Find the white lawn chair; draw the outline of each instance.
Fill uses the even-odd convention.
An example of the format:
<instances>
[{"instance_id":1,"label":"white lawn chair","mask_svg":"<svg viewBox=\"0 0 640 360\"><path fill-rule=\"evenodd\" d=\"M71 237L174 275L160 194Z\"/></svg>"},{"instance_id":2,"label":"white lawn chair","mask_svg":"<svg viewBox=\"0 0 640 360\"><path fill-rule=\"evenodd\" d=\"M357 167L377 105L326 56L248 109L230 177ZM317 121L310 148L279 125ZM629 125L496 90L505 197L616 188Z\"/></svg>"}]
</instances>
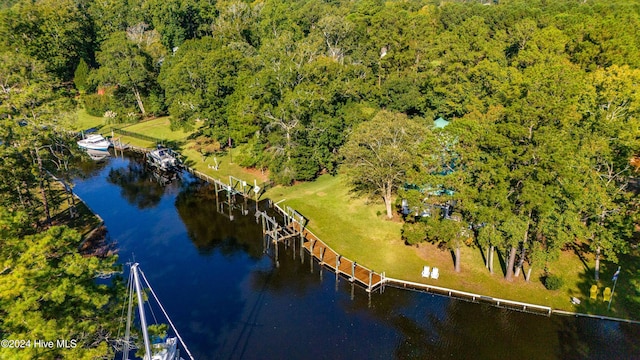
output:
<instances>
[{"instance_id":1,"label":"white lawn chair","mask_svg":"<svg viewBox=\"0 0 640 360\"><path fill-rule=\"evenodd\" d=\"M438 279L439 277L439 269L435 267L434 267L431 272L431 278L434 279Z\"/></svg>"},{"instance_id":2,"label":"white lawn chair","mask_svg":"<svg viewBox=\"0 0 640 360\"><path fill-rule=\"evenodd\" d=\"M430 267L428 266L424 266L423 270L422 271L422 277L429 278L430 274Z\"/></svg>"}]
</instances>

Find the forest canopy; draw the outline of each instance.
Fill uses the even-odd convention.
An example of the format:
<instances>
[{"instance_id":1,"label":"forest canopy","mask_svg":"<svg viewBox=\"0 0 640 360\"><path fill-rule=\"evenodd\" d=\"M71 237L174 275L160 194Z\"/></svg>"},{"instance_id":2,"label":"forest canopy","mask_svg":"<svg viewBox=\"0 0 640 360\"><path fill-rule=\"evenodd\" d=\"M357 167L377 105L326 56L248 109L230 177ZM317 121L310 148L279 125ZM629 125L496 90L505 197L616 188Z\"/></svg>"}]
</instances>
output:
<instances>
[{"instance_id":1,"label":"forest canopy","mask_svg":"<svg viewBox=\"0 0 640 360\"><path fill-rule=\"evenodd\" d=\"M116 0L110 1L20 0L0 2L0 60L0 112L0 119L14 123L32 117L48 123L55 120L48 98L68 107L79 89L81 105L92 115L113 114L114 121L123 122L170 114L173 127L192 130L224 148L238 148L235 158L243 166L269 169L272 179L283 184L312 180L324 172L333 174L374 157L355 155L377 136L400 149L391 184L368 188L361 176L351 182L360 190L383 196L391 214L390 199L399 190L413 213L441 209L443 218L459 220L454 227L440 219L408 216L403 235L408 243L440 240L456 252L471 236L492 253L496 247L508 253L507 279L519 271L523 262L542 267L570 242L580 239L597 255L613 260L626 250L637 212L630 161L638 152L640 93L640 2L618 0L500 1L310 1ZM405 130L425 132L408 141L386 141ZM452 122L446 129L427 129L438 116ZM377 131L376 123L395 131Z\"/></svg>"},{"instance_id":2,"label":"forest canopy","mask_svg":"<svg viewBox=\"0 0 640 360\"><path fill-rule=\"evenodd\" d=\"M601 107L596 79L614 65L619 73L636 69L640 64L638 52L640 27L637 3L625 1L373 1L213 1L209 0L55 1L6 1L0 16L0 51L38 59L59 87L72 86L76 72L82 77L76 82L86 94L82 101L90 113L101 116L108 110L117 115L116 121L134 121L142 116L171 115L173 126L198 130L223 144L243 145L242 164L269 169L277 181L311 180L323 172L335 173L341 160L339 151L352 127L371 118L380 108L405 114L409 117L459 119L474 113L485 114L495 107L510 107L542 77L547 83L549 96L575 90L580 101L571 111L556 115L579 118ZM533 102L520 104L540 112L555 110L538 108ZM552 74L573 74L559 84Z\"/></svg>"}]
</instances>

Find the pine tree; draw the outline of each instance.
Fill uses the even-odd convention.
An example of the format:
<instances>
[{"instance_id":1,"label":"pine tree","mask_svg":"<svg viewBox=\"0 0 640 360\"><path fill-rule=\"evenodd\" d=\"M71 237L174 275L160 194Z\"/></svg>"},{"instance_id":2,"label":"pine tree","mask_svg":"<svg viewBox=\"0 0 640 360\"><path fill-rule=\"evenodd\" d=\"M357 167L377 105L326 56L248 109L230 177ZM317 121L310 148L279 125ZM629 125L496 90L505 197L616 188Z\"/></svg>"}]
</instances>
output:
<instances>
[{"instance_id":1,"label":"pine tree","mask_svg":"<svg viewBox=\"0 0 640 360\"><path fill-rule=\"evenodd\" d=\"M88 82L87 84L87 80L89 73L89 68L86 62L82 59L81 59L74 73L74 83L77 90L82 94L86 93Z\"/></svg>"}]
</instances>

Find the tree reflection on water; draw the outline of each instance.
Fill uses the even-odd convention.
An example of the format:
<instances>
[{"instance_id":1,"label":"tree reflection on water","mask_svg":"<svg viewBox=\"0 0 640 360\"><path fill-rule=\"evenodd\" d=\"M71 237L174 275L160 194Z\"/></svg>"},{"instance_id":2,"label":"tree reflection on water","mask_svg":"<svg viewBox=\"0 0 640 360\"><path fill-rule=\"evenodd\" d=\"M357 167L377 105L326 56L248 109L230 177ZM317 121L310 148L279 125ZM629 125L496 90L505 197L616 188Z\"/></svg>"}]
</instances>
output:
<instances>
[{"instance_id":1,"label":"tree reflection on water","mask_svg":"<svg viewBox=\"0 0 640 360\"><path fill-rule=\"evenodd\" d=\"M158 205L165 191L163 184L153 180L153 174L145 169L144 164L136 161L129 161L126 167L111 168L106 180L110 183L121 187L121 196L130 203L140 209L152 208Z\"/></svg>"},{"instance_id":2,"label":"tree reflection on water","mask_svg":"<svg viewBox=\"0 0 640 360\"><path fill-rule=\"evenodd\" d=\"M218 211L219 207L227 198L224 192L220 194L220 198L216 200L215 190L212 186L196 181L189 183L178 195L175 202L179 216L187 228L188 236L201 254L210 254L217 248L223 255L231 255L237 252L244 252L254 259L261 258L264 248L259 240L262 236L261 226L254 217L255 207L248 211L249 215L243 216L238 209L232 210L233 222L229 217L227 205L223 205L222 211ZM251 207L250 203L247 207Z\"/></svg>"}]
</instances>

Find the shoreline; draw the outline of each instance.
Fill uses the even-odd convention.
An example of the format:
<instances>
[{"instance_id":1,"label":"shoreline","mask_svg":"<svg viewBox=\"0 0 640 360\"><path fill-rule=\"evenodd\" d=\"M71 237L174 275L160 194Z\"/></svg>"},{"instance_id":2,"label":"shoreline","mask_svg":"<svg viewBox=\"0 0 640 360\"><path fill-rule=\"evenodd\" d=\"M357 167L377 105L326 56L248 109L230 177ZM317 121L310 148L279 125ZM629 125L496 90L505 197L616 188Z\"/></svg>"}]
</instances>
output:
<instances>
[{"instance_id":1,"label":"shoreline","mask_svg":"<svg viewBox=\"0 0 640 360\"><path fill-rule=\"evenodd\" d=\"M267 197L276 201L280 202L287 199L287 204L298 209L298 205L302 203L305 213L313 213L315 218L313 220L314 224L312 227L321 233L324 232L326 238L327 234L331 234L336 233L336 229L330 228L325 230L319 231L318 228L320 225L323 230L327 222L325 218L327 214L320 214L321 219L317 219L316 215L313 211L313 208L323 207L327 206L322 202L323 198L318 198L319 202L307 201L307 199L301 200L300 197L301 193L308 194L314 194L318 196L324 196L325 194L321 192L323 184L317 186L318 180L311 183L304 183L294 186L296 189L288 188L282 188L280 187L261 192L261 196L268 192ZM570 306L558 306L559 304L564 303L564 296L559 296L559 294L549 293L545 293L546 290L540 289L536 289L537 285L533 284L523 284L513 290L520 293L520 298L526 298L528 293L531 291L535 291L532 295L539 300L544 297L552 300L548 306L558 313L561 314L567 313L572 314L584 314L584 316L592 316L600 318L609 318L601 312L603 311L598 312L597 309L600 305L601 301L590 301L588 295L584 295L579 289L580 284L572 284L572 287L567 288L566 302L570 303L570 297L574 294L583 300L584 309L590 311L595 308L596 310L593 314L601 313L602 315L594 315L581 312L572 312ZM355 242L356 246L354 248L354 242L350 240L347 241L341 240L338 247L349 253L351 258L358 259L357 253L361 252L365 252L363 263L368 264L371 268L384 269L387 268L383 265L389 261L380 261L381 258L388 257L389 253L376 253L366 250L358 250L360 245ZM493 283L483 287L474 286L476 292L483 292L481 288L489 289L498 287L499 288L505 286L500 283L500 279L494 277L491 281L489 275L481 273L476 274L472 271L465 271L461 280L458 273L454 278L453 276L440 280L446 284L452 291L463 291L453 289L452 282L456 279L464 283L470 283L481 284L485 281L489 281ZM208 164L202 159L193 157L190 149L187 155L183 155L181 159L190 164L189 169L203 175L199 178L206 181L215 180L216 177L206 174L212 170L207 171L207 169L198 170L197 167L204 168ZM392 272L395 277L406 278L401 275L407 271L412 271L413 275L413 267L420 268L424 265L424 258L416 253L416 259L411 259L411 263L410 266L405 265L404 267L394 268ZM397 247L399 251L397 254L392 254L392 256L399 257L403 262L406 255L412 251L395 239L395 234L394 237L391 241L390 245L385 248L387 252L390 250L393 251ZM359 223L352 223L350 220L349 223L353 225L354 233L352 234L342 233L343 235L359 237L365 236L365 241L369 241L370 239L366 238L367 234L375 236L379 235L378 233L369 231L365 234L362 233L362 229L358 228ZM243 178L247 176L247 172L243 171L233 170L222 167L219 172L227 174L230 170L233 175ZM430 285L426 283L416 282L420 280L419 275L414 275L403 281L412 281L427 287L432 287L435 285ZM151 151L146 145L134 146L134 148L129 148L128 151L141 152ZM469 280L464 278L470 274L471 274L480 280L473 283L473 277L471 283ZM329 186L336 186L340 187L339 181L337 180L332 182ZM326 211L326 213L335 213L335 209L330 206ZM356 203L349 202L349 206L357 206L360 201L356 199ZM499 293L503 293L502 298L508 298L504 293L512 292L509 290L507 291L502 291ZM441 264L432 264L438 266L443 270L447 268ZM228 161L223 155L219 160ZM365 207L369 208L373 207L365 202ZM372 247L376 249L375 243L371 243ZM336 246L334 242L330 242L331 246ZM415 267L419 261L421 264L419 267ZM623 312L627 312L626 308L622 308ZM383 224L382 226L388 228L389 226ZM353 218L357 222L361 220ZM415 273L419 274L420 269ZM607 284L600 284L601 287ZM614 318L619 319L626 321L622 318ZM436 255L436 257L445 255ZM486 293L492 293L490 290ZM255 201L251 196L250 199ZM325 179L324 183L328 183ZM361 211L360 215L365 211ZM293 191L294 196L291 196ZM331 194L328 196L335 196ZM221 180L220 183L224 184ZM210 170L212 168L208 166ZM345 217L343 216L340 220ZM419 257L420 259L416 261ZM474 265L469 265L473 267ZM536 305L540 306L544 305ZM633 321L637 320L629 320Z\"/></svg>"},{"instance_id":2,"label":"shoreline","mask_svg":"<svg viewBox=\"0 0 640 360\"><path fill-rule=\"evenodd\" d=\"M384 272L381 272L382 280L375 289L369 288L359 283L353 277L349 280L355 283L370 293L379 289L383 293L384 287L389 286L401 289L435 294L457 300L469 301L478 304L487 303L495 307L516 311L521 311L539 315L550 316L554 314L564 316L586 317L590 318L634 324L640 324L640 320L629 319L600 315L568 311L554 308L549 306L506 299L459 290L406 280L393 278L384 276ZM226 185L224 182L200 171L184 165L185 170L197 177L203 181L216 184L222 186ZM313 253L313 250L306 248L312 259L322 266L330 270L332 268ZM252 201L256 201L259 197L253 198L248 194L243 194L237 191L235 195L241 195ZM268 201L272 204L275 203L269 198L264 198ZM139 151L143 149L137 149L134 151ZM314 236L319 240L318 236ZM352 262L355 264L356 260Z\"/></svg>"}]
</instances>

